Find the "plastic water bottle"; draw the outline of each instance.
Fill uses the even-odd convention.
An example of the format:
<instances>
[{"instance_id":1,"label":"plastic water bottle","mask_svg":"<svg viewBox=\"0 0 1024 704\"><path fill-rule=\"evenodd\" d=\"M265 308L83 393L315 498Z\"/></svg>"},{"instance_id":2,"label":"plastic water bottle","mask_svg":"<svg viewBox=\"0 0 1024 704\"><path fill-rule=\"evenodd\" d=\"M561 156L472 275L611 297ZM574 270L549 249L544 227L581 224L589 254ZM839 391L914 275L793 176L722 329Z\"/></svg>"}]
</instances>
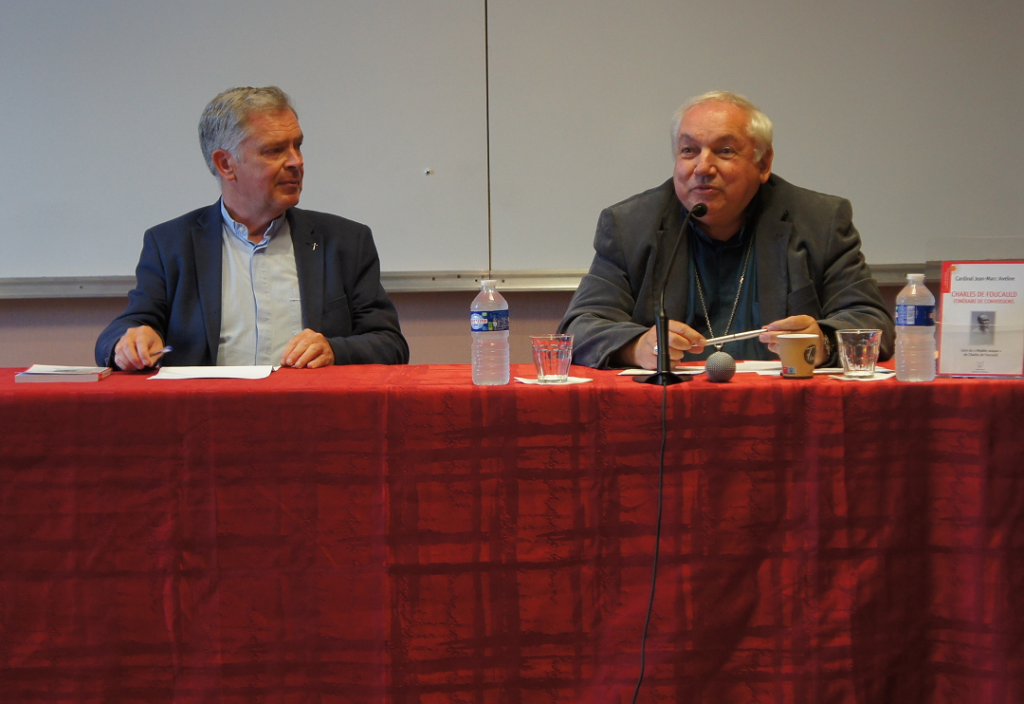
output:
<instances>
[{"instance_id":1,"label":"plastic water bottle","mask_svg":"<svg viewBox=\"0 0 1024 704\"><path fill-rule=\"evenodd\" d=\"M935 300L931 292L925 287L923 274L907 274L908 284L898 293L896 311L896 376L899 381L922 382L932 381L936 377Z\"/></svg>"},{"instance_id":2,"label":"plastic water bottle","mask_svg":"<svg viewBox=\"0 0 1024 704\"><path fill-rule=\"evenodd\" d=\"M472 347L472 382L477 385L504 385L510 381L509 327L508 303L495 289L496 280L481 280L482 289L472 303L470 319L473 340Z\"/></svg>"}]
</instances>

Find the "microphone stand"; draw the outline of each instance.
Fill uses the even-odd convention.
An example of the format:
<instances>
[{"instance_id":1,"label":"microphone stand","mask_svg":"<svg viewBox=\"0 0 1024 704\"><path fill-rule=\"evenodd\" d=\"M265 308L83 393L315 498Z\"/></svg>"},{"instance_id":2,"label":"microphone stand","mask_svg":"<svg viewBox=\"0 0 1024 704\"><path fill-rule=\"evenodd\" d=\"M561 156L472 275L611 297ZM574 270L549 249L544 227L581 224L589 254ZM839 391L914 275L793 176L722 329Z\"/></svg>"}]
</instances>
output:
<instances>
[{"instance_id":1,"label":"microphone stand","mask_svg":"<svg viewBox=\"0 0 1024 704\"><path fill-rule=\"evenodd\" d=\"M658 340L658 362L656 372L646 377L634 377L635 382L664 386L668 386L691 381L691 377L687 376L681 377L671 371L671 364L668 340L668 319L665 309L665 292L667 288L668 278L686 229L692 217L703 217L707 212L707 206L703 203L697 203L687 214L684 220L670 257L661 289L658 310L656 318L656 333Z\"/></svg>"}]
</instances>

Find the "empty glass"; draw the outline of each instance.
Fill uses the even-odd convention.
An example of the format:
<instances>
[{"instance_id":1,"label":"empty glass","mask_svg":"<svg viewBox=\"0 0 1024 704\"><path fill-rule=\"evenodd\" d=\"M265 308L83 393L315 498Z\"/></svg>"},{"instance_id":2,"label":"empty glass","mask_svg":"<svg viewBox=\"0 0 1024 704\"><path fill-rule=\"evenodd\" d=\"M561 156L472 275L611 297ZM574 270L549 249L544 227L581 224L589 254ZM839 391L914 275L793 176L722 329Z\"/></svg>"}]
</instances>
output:
<instances>
[{"instance_id":1,"label":"empty glass","mask_svg":"<svg viewBox=\"0 0 1024 704\"><path fill-rule=\"evenodd\" d=\"M538 383L566 383L568 379L568 374L571 361L573 337L571 334L547 334L531 336L533 356L537 372Z\"/></svg>"},{"instance_id":2,"label":"empty glass","mask_svg":"<svg viewBox=\"0 0 1024 704\"><path fill-rule=\"evenodd\" d=\"M875 329L849 329L837 331L839 355L844 371L844 376L850 378L868 378L874 376L876 364L878 360L881 335L881 330Z\"/></svg>"}]
</instances>

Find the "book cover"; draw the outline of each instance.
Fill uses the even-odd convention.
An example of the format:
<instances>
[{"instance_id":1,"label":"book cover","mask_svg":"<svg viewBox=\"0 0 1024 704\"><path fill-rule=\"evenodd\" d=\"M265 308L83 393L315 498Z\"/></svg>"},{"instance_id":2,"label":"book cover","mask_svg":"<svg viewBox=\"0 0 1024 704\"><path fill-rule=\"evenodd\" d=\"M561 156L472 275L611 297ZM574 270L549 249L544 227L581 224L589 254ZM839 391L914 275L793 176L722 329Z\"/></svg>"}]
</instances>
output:
<instances>
[{"instance_id":1,"label":"book cover","mask_svg":"<svg viewBox=\"0 0 1024 704\"><path fill-rule=\"evenodd\" d=\"M1024 261L989 261L985 262L943 262L939 324L939 374L966 376L1019 376L1024 374L1024 303L1021 299L1024 292Z\"/></svg>"}]
</instances>

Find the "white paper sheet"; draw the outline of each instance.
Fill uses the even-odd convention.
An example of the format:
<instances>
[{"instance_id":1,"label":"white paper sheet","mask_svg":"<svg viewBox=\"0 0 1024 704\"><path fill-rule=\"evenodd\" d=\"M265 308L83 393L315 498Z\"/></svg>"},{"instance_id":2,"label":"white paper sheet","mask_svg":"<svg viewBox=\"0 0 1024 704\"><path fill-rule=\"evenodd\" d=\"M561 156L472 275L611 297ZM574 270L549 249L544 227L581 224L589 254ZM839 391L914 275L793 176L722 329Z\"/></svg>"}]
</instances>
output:
<instances>
[{"instance_id":1,"label":"white paper sheet","mask_svg":"<svg viewBox=\"0 0 1024 704\"><path fill-rule=\"evenodd\" d=\"M868 382L877 381L895 378L895 373L889 370L876 370L872 377L865 377L849 378L842 375L841 373L830 377L832 379L839 381Z\"/></svg>"},{"instance_id":2,"label":"white paper sheet","mask_svg":"<svg viewBox=\"0 0 1024 704\"><path fill-rule=\"evenodd\" d=\"M833 378L840 377L844 380L861 380L868 381L887 378L893 375L893 371L881 368L876 371L874 377L858 379L846 379L843 375L845 370L841 367L821 367L814 370L813 375L827 375ZM758 371L758 375L777 376L781 375L781 366L772 371L765 370L763 371Z\"/></svg>"},{"instance_id":3,"label":"white paper sheet","mask_svg":"<svg viewBox=\"0 0 1024 704\"><path fill-rule=\"evenodd\" d=\"M751 361L736 361L736 373L746 373L777 374L781 372L781 361L764 361L755 360ZM672 369L674 373L681 375L698 375L704 373L705 369L703 366L682 365ZM627 369L620 372L619 375L629 376L650 375L653 370L635 369Z\"/></svg>"},{"instance_id":4,"label":"white paper sheet","mask_svg":"<svg viewBox=\"0 0 1024 704\"><path fill-rule=\"evenodd\" d=\"M590 378L568 377L567 381L556 383L546 383L542 384L535 378L514 377L517 382L528 384L548 386L555 386L579 384L591 382L594 379Z\"/></svg>"},{"instance_id":5,"label":"white paper sheet","mask_svg":"<svg viewBox=\"0 0 1024 704\"><path fill-rule=\"evenodd\" d=\"M681 375L698 375L704 373L704 367L699 367L685 366L673 368L672 372ZM626 369L621 371L618 375L623 376L640 376L653 374L655 370L637 369Z\"/></svg>"},{"instance_id":6,"label":"white paper sheet","mask_svg":"<svg viewBox=\"0 0 1024 704\"><path fill-rule=\"evenodd\" d=\"M271 365L255 365L253 366L196 366L164 367L159 370L157 374L148 378L152 380L210 379L260 379L267 378L274 371L279 368Z\"/></svg>"}]
</instances>

